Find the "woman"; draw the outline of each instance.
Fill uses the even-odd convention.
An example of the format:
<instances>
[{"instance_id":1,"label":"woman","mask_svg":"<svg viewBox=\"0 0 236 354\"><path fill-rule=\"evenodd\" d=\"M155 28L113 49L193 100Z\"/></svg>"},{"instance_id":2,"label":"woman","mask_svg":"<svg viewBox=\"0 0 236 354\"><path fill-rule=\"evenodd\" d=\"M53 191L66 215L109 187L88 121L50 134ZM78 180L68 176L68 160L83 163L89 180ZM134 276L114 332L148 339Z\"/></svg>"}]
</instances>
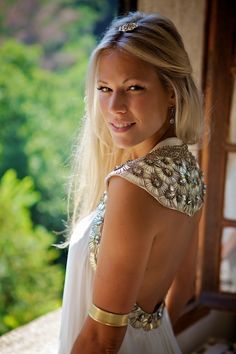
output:
<instances>
[{"instance_id":1,"label":"woman","mask_svg":"<svg viewBox=\"0 0 236 354\"><path fill-rule=\"evenodd\" d=\"M198 142L202 131L202 114L200 100L191 75L192 69L180 36L172 23L159 15L148 15L137 12L114 21L101 42L92 54L86 88L86 117L78 151L74 179L75 200L73 233L70 242L63 302L59 354L119 353L124 354L180 353L171 325L175 322L193 291L197 244L197 228L203 203L204 185L198 164L186 145Z\"/></svg>"}]
</instances>

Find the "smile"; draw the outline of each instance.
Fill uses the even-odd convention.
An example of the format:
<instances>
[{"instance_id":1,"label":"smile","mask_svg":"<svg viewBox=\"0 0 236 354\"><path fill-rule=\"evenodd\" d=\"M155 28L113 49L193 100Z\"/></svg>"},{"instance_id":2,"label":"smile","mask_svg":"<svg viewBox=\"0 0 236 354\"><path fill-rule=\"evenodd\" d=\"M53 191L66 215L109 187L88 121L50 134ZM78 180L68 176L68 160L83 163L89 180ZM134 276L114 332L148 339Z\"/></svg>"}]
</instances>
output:
<instances>
[{"instance_id":1,"label":"smile","mask_svg":"<svg viewBox=\"0 0 236 354\"><path fill-rule=\"evenodd\" d=\"M110 123L112 130L116 132L125 132L131 128L135 123Z\"/></svg>"},{"instance_id":2,"label":"smile","mask_svg":"<svg viewBox=\"0 0 236 354\"><path fill-rule=\"evenodd\" d=\"M131 125L135 123L111 123L112 125L118 128L126 127Z\"/></svg>"}]
</instances>

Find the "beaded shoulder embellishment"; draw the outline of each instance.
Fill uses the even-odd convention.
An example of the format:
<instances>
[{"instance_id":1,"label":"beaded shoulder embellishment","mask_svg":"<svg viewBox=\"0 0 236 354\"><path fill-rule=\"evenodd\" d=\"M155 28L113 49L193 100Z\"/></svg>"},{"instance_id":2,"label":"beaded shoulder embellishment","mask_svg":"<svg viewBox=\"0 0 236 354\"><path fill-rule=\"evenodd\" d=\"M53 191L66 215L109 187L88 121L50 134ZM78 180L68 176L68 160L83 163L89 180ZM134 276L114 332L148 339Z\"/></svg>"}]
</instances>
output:
<instances>
[{"instance_id":1,"label":"beaded shoulder embellishment","mask_svg":"<svg viewBox=\"0 0 236 354\"><path fill-rule=\"evenodd\" d=\"M202 207L206 187L203 181L203 175L195 158L189 150L186 144L183 145L165 146L152 151L144 157L134 160L129 161L122 165L116 167L106 178L106 183L112 175L119 175L149 192L161 204L171 209L177 210L191 216Z\"/></svg>"},{"instance_id":2,"label":"beaded shoulder embellishment","mask_svg":"<svg viewBox=\"0 0 236 354\"><path fill-rule=\"evenodd\" d=\"M101 230L103 225L105 212L107 196L107 193L105 192L102 197L97 207L95 216L92 222L92 223L89 236L89 250L90 252L89 257L90 263L93 269L96 270L98 256L100 240L101 240Z\"/></svg>"}]
</instances>

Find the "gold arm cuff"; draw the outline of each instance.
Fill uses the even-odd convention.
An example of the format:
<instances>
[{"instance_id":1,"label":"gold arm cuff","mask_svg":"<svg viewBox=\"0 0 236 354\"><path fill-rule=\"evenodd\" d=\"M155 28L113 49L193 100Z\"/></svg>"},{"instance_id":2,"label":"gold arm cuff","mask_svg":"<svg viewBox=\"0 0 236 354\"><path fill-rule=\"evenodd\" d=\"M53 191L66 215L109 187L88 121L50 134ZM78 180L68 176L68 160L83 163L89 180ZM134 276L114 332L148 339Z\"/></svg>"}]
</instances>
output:
<instances>
[{"instance_id":1,"label":"gold arm cuff","mask_svg":"<svg viewBox=\"0 0 236 354\"><path fill-rule=\"evenodd\" d=\"M128 325L128 315L130 314L123 314L125 315L120 314L116 314L109 312L103 310L92 304L88 313L89 316L94 320L100 323L105 325L117 327L124 326Z\"/></svg>"}]
</instances>

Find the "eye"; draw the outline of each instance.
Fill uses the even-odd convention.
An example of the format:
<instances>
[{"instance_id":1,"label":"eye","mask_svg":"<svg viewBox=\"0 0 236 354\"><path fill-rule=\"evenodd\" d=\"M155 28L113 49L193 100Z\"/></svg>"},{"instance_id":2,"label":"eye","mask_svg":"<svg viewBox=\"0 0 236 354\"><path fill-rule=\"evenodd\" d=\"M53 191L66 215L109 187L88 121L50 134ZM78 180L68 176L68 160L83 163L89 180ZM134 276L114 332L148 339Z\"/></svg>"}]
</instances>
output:
<instances>
[{"instance_id":1,"label":"eye","mask_svg":"<svg viewBox=\"0 0 236 354\"><path fill-rule=\"evenodd\" d=\"M101 87L97 87L97 90L102 92L105 93L109 92L112 90L108 87L104 86L99 86Z\"/></svg>"},{"instance_id":2,"label":"eye","mask_svg":"<svg viewBox=\"0 0 236 354\"><path fill-rule=\"evenodd\" d=\"M139 91L144 89L144 88L138 85L131 85L130 87L129 85L129 90L132 91Z\"/></svg>"}]
</instances>

